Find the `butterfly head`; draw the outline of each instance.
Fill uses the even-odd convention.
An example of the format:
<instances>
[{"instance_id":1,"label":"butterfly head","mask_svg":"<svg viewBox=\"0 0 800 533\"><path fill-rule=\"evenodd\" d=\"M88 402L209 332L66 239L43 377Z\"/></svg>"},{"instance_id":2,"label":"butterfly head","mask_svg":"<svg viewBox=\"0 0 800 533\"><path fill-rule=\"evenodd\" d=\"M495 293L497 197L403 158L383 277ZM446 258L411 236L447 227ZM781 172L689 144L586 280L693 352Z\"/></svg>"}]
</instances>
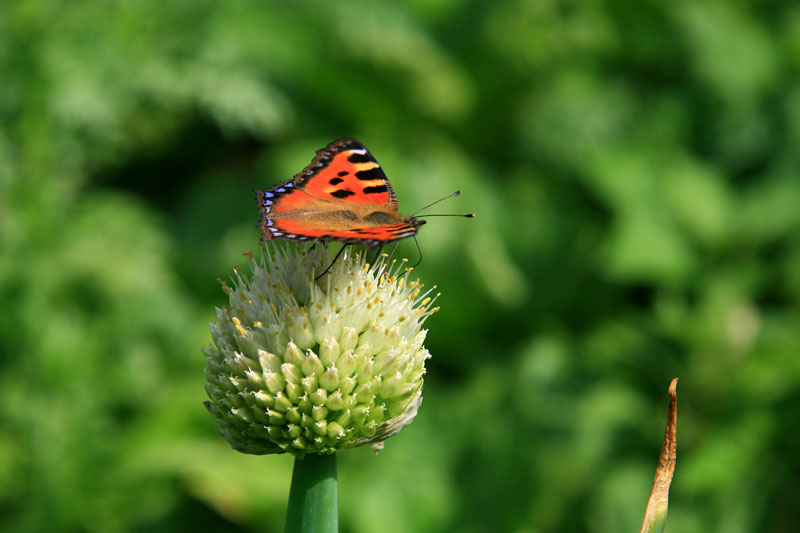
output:
<instances>
[{"instance_id":1,"label":"butterfly head","mask_svg":"<svg viewBox=\"0 0 800 533\"><path fill-rule=\"evenodd\" d=\"M409 217L404 220L407 224L412 226L416 229L425 224L427 224L425 220L413 217Z\"/></svg>"}]
</instances>

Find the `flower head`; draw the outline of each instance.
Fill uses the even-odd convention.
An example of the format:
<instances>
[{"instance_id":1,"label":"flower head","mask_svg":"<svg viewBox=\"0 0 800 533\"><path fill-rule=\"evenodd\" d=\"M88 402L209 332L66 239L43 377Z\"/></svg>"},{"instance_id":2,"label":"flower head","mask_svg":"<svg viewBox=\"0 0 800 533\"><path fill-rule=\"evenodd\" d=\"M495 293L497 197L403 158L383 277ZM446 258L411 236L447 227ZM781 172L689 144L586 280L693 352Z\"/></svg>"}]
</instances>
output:
<instances>
[{"instance_id":1,"label":"flower head","mask_svg":"<svg viewBox=\"0 0 800 533\"><path fill-rule=\"evenodd\" d=\"M217 309L217 321L210 324L214 344L204 349L206 356L206 390L211 400L205 404L215 420L220 434L238 451L256 454L289 452L302 457L305 453L332 453L337 450L368 444L377 447L412 421L421 403L425 359L431 357L423 345L427 331L421 328L427 317L435 311L431 290L424 292L418 280L412 280L404 261L387 263L385 256L369 266L363 254L345 252L324 277L314 279L330 263L330 253L322 246L307 248L283 248L267 250L258 258L248 253L251 276L234 267L233 287L221 282L229 298L229 306Z\"/></svg>"}]
</instances>

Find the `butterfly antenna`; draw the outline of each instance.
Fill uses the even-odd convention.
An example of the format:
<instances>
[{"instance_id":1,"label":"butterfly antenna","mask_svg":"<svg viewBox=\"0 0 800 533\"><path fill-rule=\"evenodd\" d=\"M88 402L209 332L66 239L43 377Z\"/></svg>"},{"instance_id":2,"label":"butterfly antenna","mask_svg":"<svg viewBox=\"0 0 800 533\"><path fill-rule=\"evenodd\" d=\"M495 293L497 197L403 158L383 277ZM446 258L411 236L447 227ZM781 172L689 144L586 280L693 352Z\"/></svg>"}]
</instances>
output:
<instances>
[{"instance_id":1,"label":"butterfly antenna","mask_svg":"<svg viewBox=\"0 0 800 533\"><path fill-rule=\"evenodd\" d=\"M444 197L439 199L418 210L410 216L415 216L416 214L421 212L443 201L461 194L461 190L458 190Z\"/></svg>"},{"instance_id":2,"label":"butterfly antenna","mask_svg":"<svg viewBox=\"0 0 800 533\"><path fill-rule=\"evenodd\" d=\"M344 251L348 243L344 243L332 261L326 269L320 274L316 277L315 276L314 281L318 280L330 270Z\"/></svg>"},{"instance_id":3,"label":"butterfly antenna","mask_svg":"<svg viewBox=\"0 0 800 533\"><path fill-rule=\"evenodd\" d=\"M422 260L422 256L421 249L417 240L416 236L412 236L416 245L418 251L419 257L418 261L410 268L415 268L420 264Z\"/></svg>"},{"instance_id":4,"label":"butterfly antenna","mask_svg":"<svg viewBox=\"0 0 800 533\"><path fill-rule=\"evenodd\" d=\"M438 216L447 217L457 217L474 218L476 214L472 213L469 213L471 214L435 214L419 215L415 218L421 218Z\"/></svg>"}]
</instances>

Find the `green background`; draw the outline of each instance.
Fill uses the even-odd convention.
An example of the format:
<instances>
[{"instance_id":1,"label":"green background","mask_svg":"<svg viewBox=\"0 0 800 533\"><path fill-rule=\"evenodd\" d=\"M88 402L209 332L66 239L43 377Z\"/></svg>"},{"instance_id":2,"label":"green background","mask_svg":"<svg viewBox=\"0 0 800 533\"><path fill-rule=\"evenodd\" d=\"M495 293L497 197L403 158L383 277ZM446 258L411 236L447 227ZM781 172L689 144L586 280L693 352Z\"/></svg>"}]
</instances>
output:
<instances>
[{"instance_id":1,"label":"green background","mask_svg":"<svg viewBox=\"0 0 800 533\"><path fill-rule=\"evenodd\" d=\"M208 323L225 299L216 280L258 243L253 193L299 172L318 149L337 137L352 136L367 145L390 177L405 215L459 188L465 193L432 211L477 213L475 220L431 218L418 237L424 258L417 271L426 285L439 284L441 311L429 320L429 362L424 404L415 423L390 441L377 457L367 448L340 453L340 523L344 532L591 532L636 531L640 526L663 435L669 380L680 376L677 468L667 529L678 532L786 532L797 530L800 487L800 5L793 1L519 0L308 1L10 1L0 3L0 530L21 532L214 531L282 531L293 458L244 456L229 449L203 407L203 346L210 342ZM414 242L407 241L399 252L416 261Z\"/></svg>"}]
</instances>

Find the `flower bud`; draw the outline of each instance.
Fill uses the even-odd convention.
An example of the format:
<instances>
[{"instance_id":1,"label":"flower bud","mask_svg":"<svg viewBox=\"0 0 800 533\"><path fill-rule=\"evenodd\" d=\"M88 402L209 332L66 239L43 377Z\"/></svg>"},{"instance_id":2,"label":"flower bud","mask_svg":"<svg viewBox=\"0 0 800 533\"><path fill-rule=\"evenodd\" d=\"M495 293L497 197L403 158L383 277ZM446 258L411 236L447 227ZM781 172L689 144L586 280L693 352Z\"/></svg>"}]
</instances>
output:
<instances>
[{"instance_id":1,"label":"flower bud","mask_svg":"<svg viewBox=\"0 0 800 533\"><path fill-rule=\"evenodd\" d=\"M333 338L327 338L320 346L320 360L327 368L338 362L339 356L339 343Z\"/></svg>"}]
</instances>

